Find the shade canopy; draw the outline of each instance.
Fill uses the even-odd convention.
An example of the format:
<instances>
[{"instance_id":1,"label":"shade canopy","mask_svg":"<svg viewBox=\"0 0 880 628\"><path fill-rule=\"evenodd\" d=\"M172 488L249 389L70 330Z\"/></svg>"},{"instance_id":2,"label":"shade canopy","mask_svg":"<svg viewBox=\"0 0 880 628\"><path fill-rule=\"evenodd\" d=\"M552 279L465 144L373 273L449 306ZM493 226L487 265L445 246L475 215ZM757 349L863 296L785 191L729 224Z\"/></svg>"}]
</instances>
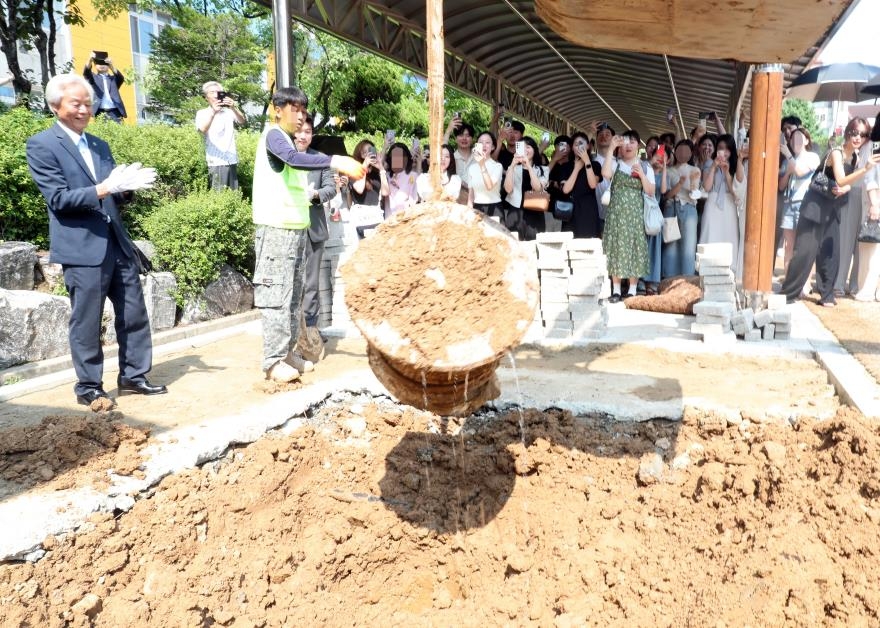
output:
<instances>
[{"instance_id":1,"label":"shade canopy","mask_svg":"<svg viewBox=\"0 0 880 628\"><path fill-rule=\"evenodd\" d=\"M592 120L608 120L616 129L635 128L644 136L696 126L699 111L716 111L729 118L743 100L748 118L749 62L783 62L786 81L790 81L806 67L856 0L811 0L807 11L802 0L637 0L483 0L443 0L446 83L489 103L504 103L514 116L560 132L588 128ZM294 19L330 33L426 75L425 0L298 0L290 5ZM669 108L677 109L673 124L666 119ZM270 7L273 0L257 0Z\"/></svg>"}]
</instances>

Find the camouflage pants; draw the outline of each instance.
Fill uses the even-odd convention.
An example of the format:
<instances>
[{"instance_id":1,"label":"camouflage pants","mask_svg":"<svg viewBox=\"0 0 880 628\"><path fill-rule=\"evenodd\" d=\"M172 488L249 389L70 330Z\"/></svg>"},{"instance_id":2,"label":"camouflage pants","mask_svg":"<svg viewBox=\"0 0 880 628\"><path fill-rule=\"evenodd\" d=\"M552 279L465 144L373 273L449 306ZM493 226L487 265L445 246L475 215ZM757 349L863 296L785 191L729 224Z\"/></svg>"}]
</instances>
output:
<instances>
[{"instance_id":1,"label":"camouflage pants","mask_svg":"<svg viewBox=\"0 0 880 628\"><path fill-rule=\"evenodd\" d=\"M284 359L296 345L299 337L304 286L305 250L308 236L306 230L284 229L258 225L256 229L255 242L256 265L254 276L254 305L261 310L263 330L263 353L262 370L267 371L277 362Z\"/></svg>"}]
</instances>

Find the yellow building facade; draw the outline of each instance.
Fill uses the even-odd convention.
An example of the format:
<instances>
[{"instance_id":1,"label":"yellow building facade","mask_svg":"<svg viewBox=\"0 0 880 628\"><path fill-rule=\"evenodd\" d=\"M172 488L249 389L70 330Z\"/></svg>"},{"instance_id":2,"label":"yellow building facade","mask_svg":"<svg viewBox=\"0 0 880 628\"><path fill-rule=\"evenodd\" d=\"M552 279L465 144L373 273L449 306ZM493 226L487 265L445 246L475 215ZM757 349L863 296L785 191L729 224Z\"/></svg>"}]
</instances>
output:
<instances>
[{"instance_id":1,"label":"yellow building facade","mask_svg":"<svg viewBox=\"0 0 880 628\"><path fill-rule=\"evenodd\" d=\"M78 4L84 20L84 26L70 26L70 34L73 70L80 74L94 50L106 51L116 69L123 73L126 81L119 91L128 113L125 123L136 124L147 119L147 95L143 85L143 75L146 71L153 38L165 27L173 23L169 15L153 11L126 11L113 18L99 19L97 11L90 0L80 0Z\"/></svg>"}]
</instances>

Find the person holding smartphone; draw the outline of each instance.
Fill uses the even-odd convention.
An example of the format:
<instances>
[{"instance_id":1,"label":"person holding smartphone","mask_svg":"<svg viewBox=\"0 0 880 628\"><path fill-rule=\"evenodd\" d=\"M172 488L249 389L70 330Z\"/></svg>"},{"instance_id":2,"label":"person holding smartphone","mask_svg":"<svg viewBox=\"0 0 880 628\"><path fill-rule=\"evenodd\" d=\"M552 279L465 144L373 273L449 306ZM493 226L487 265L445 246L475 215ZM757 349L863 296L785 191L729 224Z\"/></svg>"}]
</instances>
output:
<instances>
[{"instance_id":1,"label":"person holding smartphone","mask_svg":"<svg viewBox=\"0 0 880 628\"><path fill-rule=\"evenodd\" d=\"M359 237L363 237L365 229L370 229L381 223L384 219L383 205L390 192L387 174L374 144L369 139L364 139L357 144L352 155L354 159L361 160L366 171L366 175L361 179L355 180L350 183L352 200L349 216L357 231Z\"/></svg>"},{"instance_id":2,"label":"person holding smartphone","mask_svg":"<svg viewBox=\"0 0 880 628\"><path fill-rule=\"evenodd\" d=\"M677 217L681 239L663 244L661 267L663 278L681 275L694 275L698 232L698 216L696 204L700 197L701 171L694 164L694 148L691 140L683 139L676 144L674 150L674 165L668 170L669 186L665 193L667 203L663 215Z\"/></svg>"},{"instance_id":3,"label":"person holding smartphone","mask_svg":"<svg viewBox=\"0 0 880 628\"><path fill-rule=\"evenodd\" d=\"M83 70L83 76L91 85L95 94L92 106L92 114L96 119L100 114L115 122L120 123L126 116L126 109L118 89L126 82L123 74L114 67L112 61L105 51L93 51Z\"/></svg>"},{"instance_id":4,"label":"person holding smartphone","mask_svg":"<svg viewBox=\"0 0 880 628\"><path fill-rule=\"evenodd\" d=\"M737 200L734 194L736 186L744 183L745 175L738 153L734 138L730 135L723 135L718 138L715 152L703 171L703 188L708 194L702 218L702 227L698 243L730 243L732 247L735 273L737 280L742 278L742 268L739 262L741 249L742 236L739 225L739 216L737 210Z\"/></svg>"},{"instance_id":5,"label":"person holding smartphone","mask_svg":"<svg viewBox=\"0 0 880 628\"><path fill-rule=\"evenodd\" d=\"M800 212L800 207L809 188L809 184L813 174L820 164L820 157L814 152L810 134L804 127L797 127L789 136L787 149L789 156L783 163L784 169L779 179L779 189L783 196L783 217L781 221L784 269L786 273L793 253L796 230Z\"/></svg>"},{"instance_id":6,"label":"person holding smartphone","mask_svg":"<svg viewBox=\"0 0 880 628\"><path fill-rule=\"evenodd\" d=\"M644 194L654 195L655 179L650 165L639 160L640 136L636 130L628 130L621 136L613 136L605 152L602 170L603 178L610 182L610 197L603 236L603 247L607 257L608 271L612 280L612 294L608 302L616 303L625 298L636 295L638 278L646 275L650 272L644 217ZM623 277L629 278L628 294L624 297L620 294Z\"/></svg>"},{"instance_id":7,"label":"person holding smartphone","mask_svg":"<svg viewBox=\"0 0 880 628\"><path fill-rule=\"evenodd\" d=\"M195 126L202 135L204 140L211 190L221 190L225 188L238 189L239 185L237 174L238 157L235 139L235 125L244 125L245 117L229 94L223 90L222 85L215 81L208 81L202 85L202 91L209 106L198 111L195 118Z\"/></svg>"},{"instance_id":8,"label":"person holding smartphone","mask_svg":"<svg viewBox=\"0 0 880 628\"><path fill-rule=\"evenodd\" d=\"M539 147L533 138L527 136L515 144L513 161L504 176L504 189L507 194L507 204L503 221L509 230L518 230L522 240L534 240L537 233L546 231L545 212L526 211L521 208L525 193L529 191L544 191L548 185L547 170L536 161L539 156Z\"/></svg>"},{"instance_id":9,"label":"person holding smartphone","mask_svg":"<svg viewBox=\"0 0 880 628\"><path fill-rule=\"evenodd\" d=\"M495 136L489 131L484 131L478 135L476 144L473 149L474 157L474 163L469 167L468 178L470 185L468 201L469 206L489 216L498 216L503 218L501 207L501 189L503 173L503 167L492 158L496 142Z\"/></svg>"},{"instance_id":10,"label":"person holding smartphone","mask_svg":"<svg viewBox=\"0 0 880 628\"><path fill-rule=\"evenodd\" d=\"M589 140L583 132L577 131L571 137L571 156L570 169L563 164L563 171L568 170L568 176L562 183L560 190L562 194L569 196L574 207L571 219L565 229L573 232L575 238L601 238L601 223L599 213L599 203L595 193L601 178L601 166L592 160L589 150Z\"/></svg>"}]
</instances>

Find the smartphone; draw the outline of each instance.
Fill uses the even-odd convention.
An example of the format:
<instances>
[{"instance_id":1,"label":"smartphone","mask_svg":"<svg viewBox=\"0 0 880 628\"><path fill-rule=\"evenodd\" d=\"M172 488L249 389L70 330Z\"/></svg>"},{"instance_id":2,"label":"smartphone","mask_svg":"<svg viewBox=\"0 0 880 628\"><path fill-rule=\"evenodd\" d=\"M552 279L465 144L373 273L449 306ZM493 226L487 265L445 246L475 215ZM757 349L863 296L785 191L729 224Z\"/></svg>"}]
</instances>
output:
<instances>
[{"instance_id":1,"label":"smartphone","mask_svg":"<svg viewBox=\"0 0 880 628\"><path fill-rule=\"evenodd\" d=\"M511 120L505 120L504 127L505 129L509 129L512 128L512 124Z\"/></svg>"},{"instance_id":2,"label":"smartphone","mask_svg":"<svg viewBox=\"0 0 880 628\"><path fill-rule=\"evenodd\" d=\"M108 55L107 51L100 51L97 50L93 51L94 59L95 64L106 65L106 60Z\"/></svg>"},{"instance_id":3,"label":"smartphone","mask_svg":"<svg viewBox=\"0 0 880 628\"><path fill-rule=\"evenodd\" d=\"M568 146L567 142L559 142L557 150L562 154L566 153L568 150Z\"/></svg>"},{"instance_id":4,"label":"smartphone","mask_svg":"<svg viewBox=\"0 0 880 628\"><path fill-rule=\"evenodd\" d=\"M419 139L415 137L412 141L411 150L412 153L415 153L419 151L420 143Z\"/></svg>"},{"instance_id":5,"label":"smartphone","mask_svg":"<svg viewBox=\"0 0 880 628\"><path fill-rule=\"evenodd\" d=\"M377 151L375 147L376 146L368 145L367 147L367 151L368 155L372 156L376 156L377 155Z\"/></svg>"},{"instance_id":6,"label":"smartphone","mask_svg":"<svg viewBox=\"0 0 880 628\"><path fill-rule=\"evenodd\" d=\"M516 156L525 157L525 141L517 141L515 144L515 152Z\"/></svg>"},{"instance_id":7,"label":"smartphone","mask_svg":"<svg viewBox=\"0 0 880 628\"><path fill-rule=\"evenodd\" d=\"M542 142L545 143L549 142L550 138L550 133L545 131L542 135Z\"/></svg>"},{"instance_id":8,"label":"smartphone","mask_svg":"<svg viewBox=\"0 0 880 628\"><path fill-rule=\"evenodd\" d=\"M873 142L872 143L872 154L876 154L874 155L880 154L880 141L875 141Z\"/></svg>"},{"instance_id":9,"label":"smartphone","mask_svg":"<svg viewBox=\"0 0 880 628\"><path fill-rule=\"evenodd\" d=\"M395 139L396 135L395 131L390 129L386 131L386 141L389 143L393 143Z\"/></svg>"},{"instance_id":10,"label":"smartphone","mask_svg":"<svg viewBox=\"0 0 880 628\"><path fill-rule=\"evenodd\" d=\"M459 111L457 111L453 113L453 118L456 118L461 119L461 112Z\"/></svg>"},{"instance_id":11,"label":"smartphone","mask_svg":"<svg viewBox=\"0 0 880 628\"><path fill-rule=\"evenodd\" d=\"M229 92L223 91L218 91L217 94L217 98L220 102L222 106L227 106L222 104L222 101L231 96Z\"/></svg>"},{"instance_id":12,"label":"smartphone","mask_svg":"<svg viewBox=\"0 0 880 628\"><path fill-rule=\"evenodd\" d=\"M707 127L707 118L705 113L699 113L698 116L698 124L701 129L705 130Z\"/></svg>"},{"instance_id":13,"label":"smartphone","mask_svg":"<svg viewBox=\"0 0 880 628\"><path fill-rule=\"evenodd\" d=\"M659 144L654 154L661 157L665 157L666 153L666 149L664 144Z\"/></svg>"}]
</instances>

